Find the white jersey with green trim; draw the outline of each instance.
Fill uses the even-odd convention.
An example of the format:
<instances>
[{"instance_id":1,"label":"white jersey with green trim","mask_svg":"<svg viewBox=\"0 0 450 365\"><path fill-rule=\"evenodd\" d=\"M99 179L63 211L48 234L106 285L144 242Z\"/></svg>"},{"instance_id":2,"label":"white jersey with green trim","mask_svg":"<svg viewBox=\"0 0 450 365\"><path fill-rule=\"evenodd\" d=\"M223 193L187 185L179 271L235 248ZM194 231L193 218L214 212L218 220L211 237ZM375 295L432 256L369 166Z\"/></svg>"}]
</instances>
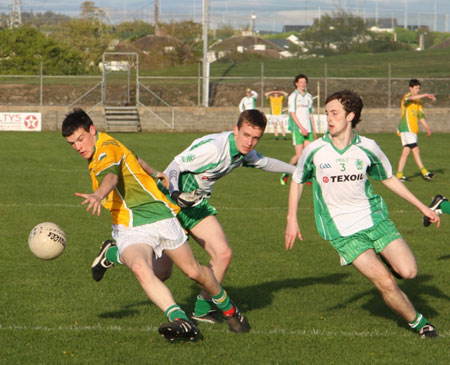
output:
<instances>
[{"instance_id":1,"label":"white jersey with green trim","mask_svg":"<svg viewBox=\"0 0 450 365\"><path fill-rule=\"evenodd\" d=\"M298 90L294 90L288 97L288 110L289 116L293 123L296 125L293 121L289 113L295 113L302 126L310 133L312 132L311 119L311 115L313 112L313 98L311 94L307 93L303 94Z\"/></svg>"},{"instance_id":2,"label":"white jersey with green trim","mask_svg":"<svg viewBox=\"0 0 450 365\"><path fill-rule=\"evenodd\" d=\"M333 144L327 132L323 137L311 143L303 152L293 176L294 181L301 183L312 180L315 218L318 231L324 239L331 240L336 238L349 236L362 230L370 228L380 221L388 218L388 212L382 197L373 193L372 186L367 178L367 175L377 180L384 180L392 177L392 168L388 159L373 139L362 137L355 133L352 142L344 150L338 150Z\"/></svg>"},{"instance_id":3,"label":"white jersey with green trim","mask_svg":"<svg viewBox=\"0 0 450 365\"><path fill-rule=\"evenodd\" d=\"M272 159L266 157L253 150L245 155L241 154L237 149L234 138L233 132L224 132L216 134L210 134L195 140L188 148L178 155L174 159L180 168L179 189L185 192L191 192L197 189L197 192L206 196L210 196L214 183L222 177L228 174L233 170L241 166L261 168L262 169L269 165ZM289 165L293 170L294 166ZM166 174L170 173L166 169Z\"/></svg>"}]
</instances>

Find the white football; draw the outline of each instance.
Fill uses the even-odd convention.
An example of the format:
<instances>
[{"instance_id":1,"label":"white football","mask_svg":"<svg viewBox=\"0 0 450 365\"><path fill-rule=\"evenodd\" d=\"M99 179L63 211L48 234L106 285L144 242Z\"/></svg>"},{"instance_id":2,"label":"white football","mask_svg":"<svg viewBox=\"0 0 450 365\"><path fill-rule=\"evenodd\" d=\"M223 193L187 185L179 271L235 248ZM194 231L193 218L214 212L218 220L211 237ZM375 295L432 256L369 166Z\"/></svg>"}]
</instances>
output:
<instances>
[{"instance_id":1,"label":"white football","mask_svg":"<svg viewBox=\"0 0 450 365\"><path fill-rule=\"evenodd\" d=\"M54 223L48 222L44 222L35 226L31 231L29 235L28 242L29 247L32 253L37 257L44 260L51 260L60 256L64 251L66 244L66 236L63 230L59 226Z\"/></svg>"}]
</instances>

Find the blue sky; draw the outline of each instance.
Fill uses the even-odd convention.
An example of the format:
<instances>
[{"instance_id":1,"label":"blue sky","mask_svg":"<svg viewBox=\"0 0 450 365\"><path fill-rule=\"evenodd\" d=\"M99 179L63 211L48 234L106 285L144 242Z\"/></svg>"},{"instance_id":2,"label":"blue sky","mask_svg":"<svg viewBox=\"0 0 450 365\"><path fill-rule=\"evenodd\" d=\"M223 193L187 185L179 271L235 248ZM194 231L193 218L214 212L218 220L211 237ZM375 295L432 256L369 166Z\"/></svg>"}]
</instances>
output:
<instances>
[{"instance_id":1,"label":"blue sky","mask_svg":"<svg viewBox=\"0 0 450 365\"><path fill-rule=\"evenodd\" d=\"M255 14L255 23L258 30L280 31L284 25L312 24L313 19L321 15L342 9L367 18L383 17L388 18L396 18L399 24L404 24L405 17L408 24L417 25L428 25L431 30L450 31L450 0L321 0L317 1L295 0L209 0L210 6L210 18L212 27L218 27L222 24L228 24L234 27L242 27L250 24L252 15ZM124 20L138 19L153 22L154 12L154 0L96 0L95 5L107 11L112 23L118 23ZM159 0L159 17L161 21L188 19L200 22L202 15L202 0ZM80 6L83 1L75 0L65 3L59 0L22 0L22 10L32 10L36 12L44 12L50 10L74 16L79 14ZM15 0L0 0L0 11L9 13L9 7Z\"/></svg>"}]
</instances>

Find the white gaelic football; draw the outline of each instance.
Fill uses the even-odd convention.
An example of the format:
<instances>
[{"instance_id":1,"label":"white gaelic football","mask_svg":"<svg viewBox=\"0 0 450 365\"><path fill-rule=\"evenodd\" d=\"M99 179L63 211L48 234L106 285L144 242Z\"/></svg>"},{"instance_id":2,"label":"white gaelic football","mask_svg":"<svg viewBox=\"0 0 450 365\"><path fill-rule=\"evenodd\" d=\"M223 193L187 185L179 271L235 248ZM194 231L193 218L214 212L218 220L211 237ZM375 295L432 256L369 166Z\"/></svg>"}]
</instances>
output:
<instances>
[{"instance_id":1,"label":"white gaelic football","mask_svg":"<svg viewBox=\"0 0 450 365\"><path fill-rule=\"evenodd\" d=\"M28 242L31 252L37 257L44 260L51 260L60 256L64 251L66 244L66 236L63 230L59 226L54 223L49 222L45 222L37 225L33 228L29 235Z\"/></svg>"}]
</instances>

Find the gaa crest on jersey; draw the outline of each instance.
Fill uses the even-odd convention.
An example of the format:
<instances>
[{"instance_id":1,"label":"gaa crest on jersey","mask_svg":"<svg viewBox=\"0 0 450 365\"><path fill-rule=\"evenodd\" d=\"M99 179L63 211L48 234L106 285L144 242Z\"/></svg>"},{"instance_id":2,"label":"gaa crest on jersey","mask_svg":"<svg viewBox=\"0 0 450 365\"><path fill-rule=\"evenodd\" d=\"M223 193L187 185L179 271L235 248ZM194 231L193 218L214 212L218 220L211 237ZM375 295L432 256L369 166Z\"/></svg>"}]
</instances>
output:
<instances>
[{"instance_id":1,"label":"gaa crest on jersey","mask_svg":"<svg viewBox=\"0 0 450 365\"><path fill-rule=\"evenodd\" d=\"M187 163L191 162L195 160L195 155L191 154L190 155L184 156L181 157L182 161L183 162Z\"/></svg>"},{"instance_id":2,"label":"gaa crest on jersey","mask_svg":"<svg viewBox=\"0 0 450 365\"><path fill-rule=\"evenodd\" d=\"M359 159L358 158L355 162L355 167L356 165L357 170L362 170L364 167L363 161Z\"/></svg>"}]
</instances>

